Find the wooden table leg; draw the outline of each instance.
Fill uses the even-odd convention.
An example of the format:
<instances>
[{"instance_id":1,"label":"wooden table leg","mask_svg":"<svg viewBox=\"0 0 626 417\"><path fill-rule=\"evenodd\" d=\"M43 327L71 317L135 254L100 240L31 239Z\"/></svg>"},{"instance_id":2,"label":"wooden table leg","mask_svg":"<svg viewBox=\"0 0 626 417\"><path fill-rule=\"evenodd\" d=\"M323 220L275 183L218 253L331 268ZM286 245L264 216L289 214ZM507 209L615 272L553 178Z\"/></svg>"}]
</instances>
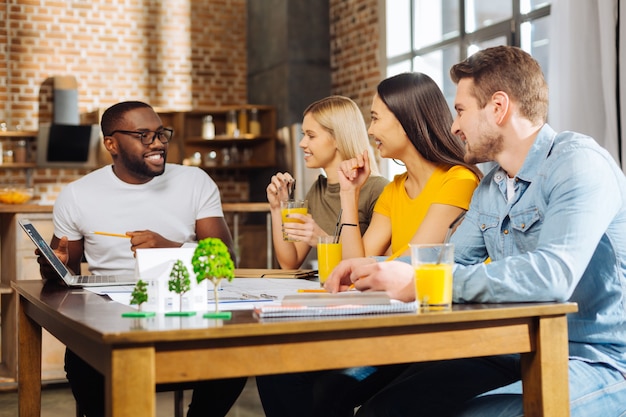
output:
<instances>
[{"instance_id":1,"label":"wooden table leg","mask_svg":"<svg viewBox=\"0 0 626 417\"><path fill-rule=\"evenodd\" d=\"M23 307L24 303L18 301L18 408L20 417L32 417L41 415L41 354L42 330L40 326L26 315Z\"/></svg>"},{"instance_id":2,"label":"wooden table leg","mask_svg":"<svg viewBox=\"0 0 626 417\"><path fill-rule=\"evenodd\" d=\"M266 215L266 251L267 249L266 256L266 269L273 269L273 252L272 231L271 218L271 214L268 212Z\"/></svg>"},{"instance_id":3,"label":"wooden table leg","mask_svg":"<svg viewBox=\"0 0 626 417\"><path fill-rule=\"evenodd\" d=\"M524 416L529 417L570 417L568 373L568 347L567 324L566 316L553 316L539 319L536 331L536 351L522 355L521 363L524 397Z\"/></svg>"},{"instance_id":4,"label":"wooden table leg","mask_svg":"<svg viewBox=\"0 0 626 417\"><path fill-rule=\"evenodd\" d=\"M120 349L113 350L111 356L111 375L107 378L106 393L106 404L111 405L107 409L107 417L154 417L156 411L155 398L155 350L149 346L140 348Z\"/></svg>"}]
</instances>

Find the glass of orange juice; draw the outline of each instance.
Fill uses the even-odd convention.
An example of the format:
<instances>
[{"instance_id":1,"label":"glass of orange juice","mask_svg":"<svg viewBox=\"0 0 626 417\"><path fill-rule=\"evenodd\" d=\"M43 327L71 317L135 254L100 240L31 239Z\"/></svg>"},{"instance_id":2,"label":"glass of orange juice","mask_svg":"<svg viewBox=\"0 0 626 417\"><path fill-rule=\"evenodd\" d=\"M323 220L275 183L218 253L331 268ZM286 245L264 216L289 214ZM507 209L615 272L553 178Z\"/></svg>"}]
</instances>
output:
<instances>
[{"instance_id":1,"label":"glass of orange juice","mask_svg":"<svg viewBox=\"0 0 626 417\"><path fill-rule=\"evenodd\" d=\"M293 222L296 223L304 223L299 219L288 217L288 215L296 213L304 215L308 214L307 213L307 200L285 200L281 202L281 213L282 217L283 229L284 230L285 223ZM289 239L283 231L283 238L286 241L298 241L294 239Z\"/></svg>"},{"instance_id":2,"label":"glass of orange juice","mask_svg":"<svg viewBox=\"0 0 626 417\"><path fill-rule=\"evenodd\" d=\"M415 277L416 299L422 307L430 309L446 309L450 308L452 304L453 282L454 248L453 244L449 243L443 244L410 244L412 264L415 270Z\"/></svg>"},{"instance_id":3,"label":"glass of orange juice","mask_svg":"<svg viewBox=\"0 0 626 417\"><path fill-rule=\"evenodd\" d=\"M332 271L342 260L342 244L339 242L335 242L336 236L320 236L318 239L317 249L318 267L318 272L320 283L322 286Z\"/></svg>"}]
</instances>

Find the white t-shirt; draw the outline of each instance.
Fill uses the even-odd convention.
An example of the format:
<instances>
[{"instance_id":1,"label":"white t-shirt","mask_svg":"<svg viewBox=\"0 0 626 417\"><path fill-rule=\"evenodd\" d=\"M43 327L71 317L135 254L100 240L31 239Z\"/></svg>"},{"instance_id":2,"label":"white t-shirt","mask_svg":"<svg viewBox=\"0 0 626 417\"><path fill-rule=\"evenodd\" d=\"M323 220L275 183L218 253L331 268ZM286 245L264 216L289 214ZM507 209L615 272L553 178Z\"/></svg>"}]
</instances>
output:
<instances>
[{"instance_id":1,"label":"white t-shirt","mask_svg":"<svg viewBox=\"0 0 626 417\"><path fill-rule=\"evenodd\" d=\"M57 238L67 236L70 241L84 239L85 257L93 274L130 274L134 272L135 262L130 246L130 239L99 235L90 232L97 231L123 234L130 231L151 230L170 240L181 242L196 241L195 228L196 220L209 217L223 217L220 195L216 183L200 168L172 164L167 164L163 174L144 184L127 184L114 175L111 164L99 169L67 185L56 200L53 210L54 233Z\"/></svg>"}]
</instances>

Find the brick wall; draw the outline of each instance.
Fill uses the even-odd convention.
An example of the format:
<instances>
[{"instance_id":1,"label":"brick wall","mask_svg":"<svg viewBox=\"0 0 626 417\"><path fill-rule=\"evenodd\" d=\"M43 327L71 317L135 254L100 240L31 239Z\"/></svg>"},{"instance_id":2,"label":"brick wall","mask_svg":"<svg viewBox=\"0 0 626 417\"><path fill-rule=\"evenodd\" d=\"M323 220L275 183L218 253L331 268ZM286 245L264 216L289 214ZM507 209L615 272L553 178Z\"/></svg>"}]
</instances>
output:
<instances>
[{"instance_id":1,"label":"brick wall","mask_svg":"<svg viewBox=\"0 0 626 417\"><path fill-rule=\"evenodd\" d=\"M133 0L114 2L106 0L0 0L0 121L6 121L11 129L19 124L24 129L35 130L39 122L52 120L52 76L74 74L78 83L80 112L89 112L126 99L144 100L157 107L183 111L196 107L246 103L247 94L246 35L246 0ZM378 0L330 0L332 92L354 98L367 116L376 85L380 80ZM38 193L44 200L52 201L62 185L86 173L79 170L65 170L55 171L38 169L32 174ZM216 182L224 188L223 199L227 202L247 200L248 185L231 179L217 177ZM0 170L0 181L5 182L15 177L17 182L24 182L24 172Z\"/></svg>"},{"instance_id":2,"label":"brick wall","mask_svg":"<svg viewBox=\"0 0 626 417\"><path fill-rule=\"evenodd\" d=\"M51 120L52 76L73 74L77 79L80 111L87 112L127 99L144 100L156 107L183 110L198 107L245 103L247 95L246 82L246 0L134 0L115 2L108 0L0 0L0 121L6 121L12 130L18 125L27 130L36 130L38 123ZM33 176L39 192L47 199L60 181L79 176L84 173L63 170L61 176L54 176L49 171L37 169ZM1 178L24 175L18 171L2 172Z\"/></svg>"},{"instance_id":3,"label":"brick wall","mask_svg":"<svg viewBox=\"0 0 626 417\"><path fill-rule=\"evenodd\" d=\"M353 99L362 110L367 123L369 123L370 106L378 84L383 78L380 41L381 37L381 28L379 4L382 0L330 0L331 54L332 86L333 93L347 96Z\"/></svg>"},{"instance_id":4,"label":"brick wall","mask_svg":"<svg viewBox=\"0 0 626 417\"><path fill-rule=\"evenodd\" d=\"M384 0L330 0L331 54L332 93L350 97L355 101L363 113L366 124L370 123L370 111L372 99L375 94L378 83L384 78L385 72L381 44L381 9L384 4ZM379 168L382 163L379 153L375 152Z\"/></svg>"}]
</instances>

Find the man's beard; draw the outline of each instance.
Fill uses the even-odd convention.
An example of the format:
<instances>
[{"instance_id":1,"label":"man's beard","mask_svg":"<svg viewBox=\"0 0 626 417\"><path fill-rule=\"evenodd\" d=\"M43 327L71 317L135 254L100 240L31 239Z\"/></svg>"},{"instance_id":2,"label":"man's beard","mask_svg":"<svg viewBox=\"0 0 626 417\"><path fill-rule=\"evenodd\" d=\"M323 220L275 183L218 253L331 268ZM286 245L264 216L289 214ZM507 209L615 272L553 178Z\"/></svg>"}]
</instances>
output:
<instances>
[{"instance_id":1,"label":"man's beard","mask_svg":"<svg viewBox=\"0 0 626 417\"><path fill-rule=\"evenodd\" d=\"M494 161L497 154L498 154L502 151L504 139L501 134L492 134L488 133L481 136L480 140L471 147L467 141L466 145L466 152L464 158L465 162L472 164Z\"/></svg>"},{"instance_id":2,"label":"man's beard","mask_svg":"<svg viewBox=\"0 0 626 417\"><path fill-rule=\"evenodd\" d=\"M130 156L124 153L120 153L119 156L121 160L121 163L125 166L127 170L131 172L137 176L143 178L151 178L162 175L164 173L167 154L165 151L163 155L164 163L162 169L151 169L144 159L140 157Z\"/></svg>"}]
</instances>

